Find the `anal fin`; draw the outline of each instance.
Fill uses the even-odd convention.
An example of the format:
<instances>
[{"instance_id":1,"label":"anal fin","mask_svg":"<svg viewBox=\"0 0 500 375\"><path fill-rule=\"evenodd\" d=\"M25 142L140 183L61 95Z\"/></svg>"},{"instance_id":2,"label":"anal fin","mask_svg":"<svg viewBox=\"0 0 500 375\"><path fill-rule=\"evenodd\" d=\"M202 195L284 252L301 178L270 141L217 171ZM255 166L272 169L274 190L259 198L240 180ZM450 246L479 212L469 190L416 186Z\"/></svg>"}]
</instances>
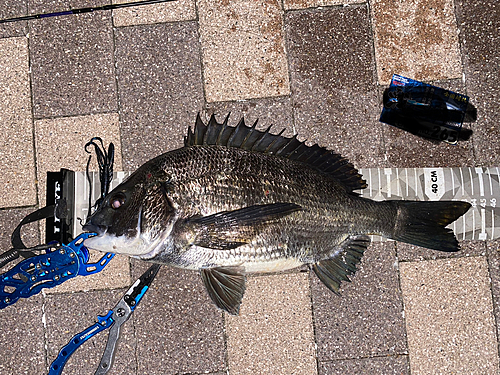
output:
<instances>
[{"instance_id":1,"label":"anal fin","mask_svg":"<svg viewBox=\"0 0 500 375\"><path fill-rule=\"evenodd\" d=\"M340 285L342 281L350 281L349 276L354 274L356 270L356 266L360 261L364 252L370 243L370 238L367 236L358 236L349 238L342 243L338 252L332 257L328 259L322 260L312 265L314 271L318 277L330 290L336 294L340 294Z\"/></svg>"},{"instance_id":2,"label":"anal fin","mask_svg":"<svg viewBox=\"0 0 500 375\"><path fill-rule=\"evenodd\" d=\"M217 268L202 269L201 272L202 279L210 297L217 307L233 315L238 315L241 302L245 289L245 276L241 267L215 267Z\"/></svg>"}]
</instances>

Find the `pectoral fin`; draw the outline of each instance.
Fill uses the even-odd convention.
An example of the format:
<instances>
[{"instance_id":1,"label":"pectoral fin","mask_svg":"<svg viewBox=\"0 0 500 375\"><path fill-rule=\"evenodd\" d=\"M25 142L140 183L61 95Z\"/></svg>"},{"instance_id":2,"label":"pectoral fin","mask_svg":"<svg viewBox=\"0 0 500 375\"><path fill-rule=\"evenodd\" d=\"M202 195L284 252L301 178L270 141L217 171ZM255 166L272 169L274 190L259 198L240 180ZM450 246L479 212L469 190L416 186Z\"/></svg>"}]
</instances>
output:
<instances>
[{"instance_id":1,"label":"pectoral fin","mask_svg":"<svg viewBox=\"0 0 500 375\"><path fill-rule=\"evenodd\" d=\"M241 302L245 289L245 278L243 271L240 267L216 267L218 268L202 269L201 272L202 279L209 295L213 302L221 309L233 315L237 315L238 314Z\"/></svg>"},{"instance_id":2,"label":"pectoral fin","mask_svg":"<svg viewBox=\"0 0 500 375\"><path fill-rule=\"evenodd\" d=\"M203 217L191 218L186 224L194 233L193 245L220 250L226 250L235 248L248 243L267 225L272 221L288 215L294 212L301 210L301 206L291 203L274 203L276 204L259 205L255 205L232 211L225 211Z\"/></svg>"},{"instance_id":3,"label":"pectoral fin","mask_svg":"<svg viewBox=\"0 0 500 375\"><path fill-rule=\"evenodd\" d=\"M343 242L338 252L331 258L315 263L312 267L318 277L330 290L336 294L339 294L340 285L342 281L350 281L348 276L354 274L356 270L356 266L360 261L364 252L370 243L370 240L368 236L359 236L350 238Z\"/></svg>"}]
</instances>

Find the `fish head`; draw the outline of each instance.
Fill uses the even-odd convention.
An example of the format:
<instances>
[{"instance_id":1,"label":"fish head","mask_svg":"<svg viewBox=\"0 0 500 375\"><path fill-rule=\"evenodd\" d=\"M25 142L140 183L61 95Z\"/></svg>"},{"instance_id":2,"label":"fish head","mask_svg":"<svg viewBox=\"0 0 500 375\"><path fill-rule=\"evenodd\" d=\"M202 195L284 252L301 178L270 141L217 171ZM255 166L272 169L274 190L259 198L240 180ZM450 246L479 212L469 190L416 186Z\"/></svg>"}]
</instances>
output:
<instances>
[{"instance_id":1,"label":"fish head","mask_svg":"<svg viewBox=\"0 0 500 375\"><path fill-rule=\"evenodd\" d=\"M87 248L104 252L109 252L142 257L154 251L162 241L169 235L175 219L175 210L169 197L171 187L164 173L153 173L139 169L124 182L111 191L104 199L100 206L88 219L82 229L98 234L85 240L84 244Z\"/></svg>"}]
</instances>

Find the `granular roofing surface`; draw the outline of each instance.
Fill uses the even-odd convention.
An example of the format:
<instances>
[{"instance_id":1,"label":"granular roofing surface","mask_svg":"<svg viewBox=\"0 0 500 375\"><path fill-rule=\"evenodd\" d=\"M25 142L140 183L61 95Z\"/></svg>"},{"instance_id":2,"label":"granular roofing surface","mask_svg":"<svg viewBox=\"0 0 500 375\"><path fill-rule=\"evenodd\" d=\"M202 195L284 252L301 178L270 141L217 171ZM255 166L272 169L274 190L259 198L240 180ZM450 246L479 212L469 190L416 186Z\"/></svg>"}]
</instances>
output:
<instances>
[{"instance_id":1,"label":"granular roofing surface","mask_svg":"<svg viewBox=\"0 0 500 375\"><path fill-rule=\"evenodd\" d=\"M188 126L193 124L198 112L206 120L212 113L222 120L230 111L233 124L241 116L263 128L271 125L345 155L357 168L386 167L500 166L500 2L481 0L345 0L180 0L169 3L0 24L0 161L0 252L10 249L10 233L24 216L45 204L45 172L65 168L84 171L87 159L83 146L94 135L117 145L117 170L131 171L156 155L181 146ZM394 242L372 243L351 282L342 284L341 296L332 295L306 267L282 274L250 277L239 316L229 316L213 307L197 272L162 267L149 293L125 325L112 374L233 374L495 374L499 373L500 266L500 241L463 241L461 252L448 254ZM148 268L146 263L119 256L109 271L21 301L0 311L0 374L45 374L63 344L113 307L132 281ZM478 111L478 121L469 124L473 137L456 145L432 143L378 121L382 106L382 93L394 72L468 95ZM0 19L108 4L109 0L0 0ZM80 348L70 360L62 374L94 374L105 344L106 334L99 334ZM44 233L34 223L23 234L28 244L38 244Z\"/></svg>"}]
</instances>

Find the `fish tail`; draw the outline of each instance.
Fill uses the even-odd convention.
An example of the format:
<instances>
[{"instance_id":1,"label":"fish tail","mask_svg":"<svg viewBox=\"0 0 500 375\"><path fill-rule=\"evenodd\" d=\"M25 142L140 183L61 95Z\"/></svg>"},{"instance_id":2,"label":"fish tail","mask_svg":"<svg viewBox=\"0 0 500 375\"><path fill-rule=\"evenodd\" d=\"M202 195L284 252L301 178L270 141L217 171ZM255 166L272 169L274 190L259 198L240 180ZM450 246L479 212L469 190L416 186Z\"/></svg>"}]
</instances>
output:
<instances>
[{"instance_id":1,"label":"fish tail","mask_svg":"<svg viewBox=\"0 0 500 375\"><path fill-rule=\"evenodd\" d=\"M395 240L440 251L453 252L459 250L458 242L452 230L445 227L467 212L471 206L468 202L454 201L392 201L397 207L397 217L393 233L390 237Z\"/></svg>"}]
</instances>

